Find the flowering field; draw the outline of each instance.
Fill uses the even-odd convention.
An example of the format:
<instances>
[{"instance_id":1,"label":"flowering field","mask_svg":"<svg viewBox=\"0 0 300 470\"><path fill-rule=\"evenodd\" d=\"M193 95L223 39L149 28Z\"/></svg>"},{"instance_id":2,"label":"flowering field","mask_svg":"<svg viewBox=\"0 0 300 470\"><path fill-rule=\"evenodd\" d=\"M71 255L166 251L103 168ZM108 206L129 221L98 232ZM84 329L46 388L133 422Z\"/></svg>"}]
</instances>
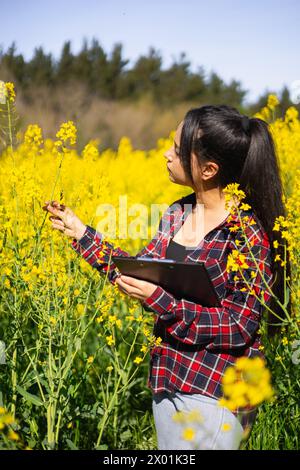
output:
<instances>
[{"instance_id":1,"label":"flowering field","mask_svg":"<svg viewBox=\"0 0 300 470\"><path fill-rule=\"evenodd\" d=\"M1 105L1 135L6 145L0 158L0 267L0 341L0 449L156 449L156 444L151 405L151 392L146 386L150 347L161 340L152 336L153 315L143 310L139 301L125 296L72 250L71 240L53 229L42 207L46 200L57 200L72 208L81 220L100 231L104 230L100 205L106 203L117 209L120 205L120 196L125 196L128 208L136 204L169 204L192 190L170 183L163 156L165 149L171 145L173 133L167 138L158 140L156 149L145 151L133 149L129 140L122 137L117 151L106 150L99 154L97 140L89 142L80 154L76 149L76 128L72 122L64 123L53 138L44 140L41 129L33 124L23 133L14 133L15 99L13 84L6 84L4 91L6 98ZM287 218L278 220L274 227L287 242L292 264L292 279L286 279L286 298L291 297L294 311L287 315L279 335L268 338L265 319L261 327L262 342L268 366L255 363L256 377L245 386L260 389L261 381L268 381L272 376L272 399L263 401L267 396L255 395L257 402L262 402L252 433L243 446L248 449L299 449L300 423L300 272L299 268L300 258L300 124L296 108L288 108L284 119L276 119L276 97L271 95L268 104L258 116L268 121L276 142L286 196ZM148 224L148 231L143 238L120 237L124 231L122 214L116 211L117 232L106 235L106 240L134 255L151 239L157 228L156 224ZM238 371L230 371L226 378L227 390L239 401L244 391L234 393ZM184 431L187 439L193 439L192 416ZM278 254L277 263L286 263ZM251 367L241 363L240 370Z\"/></svg>"}]
</instances>

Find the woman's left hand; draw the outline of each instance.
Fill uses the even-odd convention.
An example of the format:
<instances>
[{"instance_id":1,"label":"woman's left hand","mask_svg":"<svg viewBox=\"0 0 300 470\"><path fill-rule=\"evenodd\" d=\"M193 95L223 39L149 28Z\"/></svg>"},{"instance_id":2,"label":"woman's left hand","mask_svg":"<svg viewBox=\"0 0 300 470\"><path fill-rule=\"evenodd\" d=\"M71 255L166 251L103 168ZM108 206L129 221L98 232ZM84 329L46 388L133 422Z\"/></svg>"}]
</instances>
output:
<instances>
[{"instance_id":1,"label":"woman's left hand","mask_svg":"<svg viewBox=\"0 0 300 470\"><path fill-rule=\"evenodd\" d=\"M152 295L152 294L158 286L150 282L123 275L121 275L116 279L116 283L121 291L131 297L133 297L143 301L147 298Z\"/></svg>"}]
</instances>

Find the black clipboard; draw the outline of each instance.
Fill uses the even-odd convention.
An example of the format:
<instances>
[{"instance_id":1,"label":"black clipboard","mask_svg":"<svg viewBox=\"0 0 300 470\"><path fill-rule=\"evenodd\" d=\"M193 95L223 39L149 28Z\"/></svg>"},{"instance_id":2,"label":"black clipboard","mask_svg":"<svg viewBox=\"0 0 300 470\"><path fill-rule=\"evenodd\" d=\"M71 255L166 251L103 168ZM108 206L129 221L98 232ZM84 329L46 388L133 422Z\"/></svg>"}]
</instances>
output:
<instances>
[{"instance_id":1,"label":"black clipboard","mask_svg":"<svg viewBox=\"0 0 300 470\"><path fill-rule=\"evenodd\" d=\"M184 299L201 305L207 307L221 307L220 300L207 271L204 262L181 262L170 259L161 259L146 257L140 257L112 256L113 261L122 274L151 282L160 286L179 300Z\"/></svg>"}]
</instances>

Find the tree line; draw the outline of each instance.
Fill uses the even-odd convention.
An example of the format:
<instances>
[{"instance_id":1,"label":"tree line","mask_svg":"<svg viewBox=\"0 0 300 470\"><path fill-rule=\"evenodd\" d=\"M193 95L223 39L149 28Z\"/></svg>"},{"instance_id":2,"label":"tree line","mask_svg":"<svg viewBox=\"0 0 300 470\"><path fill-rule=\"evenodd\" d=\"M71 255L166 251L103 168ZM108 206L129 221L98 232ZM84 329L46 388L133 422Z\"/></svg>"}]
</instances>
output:
<instances>
[{"instance_id":1,"label":"tree line","mask_svg":"<svg viewBox=\"0 0 300 470\"><path fill-rule=\"evenodd\" d=\"M198 67L197 72L191 72L191 64L185 53L181 53L179 59L173 61L169 68L162 69L163 59L160 53L151 46L147 55L141 55L131 68L127 68L130 59L123 58L123 47L121 43L116 43L113 47L111 53L107 53L99 43L98 39L93 38L90 45L85 38L78 54L73 54L70 41L66 41L63 45L59 58L56 60L51 53L46 53L41 46L35 48L31 59L26 61L23 55L17 52L15 41L5 52L1 46L0 51L0 79L5 74L15 81L17 89L21 89L24 95L32 92L32 88L42 86L53 88L60 87L69 82L76 81L83 83L86 87L88 92L104 99L134 101L146 95L155 103L161 106L166 106L182 102L192 102L216 104L222 103L237 107L241 111L245 111L244 102L247 92L242 86L240 82L234 79L227 83L216 73L212 71L207 77L203 66ZM292 105L287 87L283 87L279 96L283 113L288 106ZM254 112L266 104L267 94L260 98L248 108L248 112Z\"/></svg>"}]
</instances>

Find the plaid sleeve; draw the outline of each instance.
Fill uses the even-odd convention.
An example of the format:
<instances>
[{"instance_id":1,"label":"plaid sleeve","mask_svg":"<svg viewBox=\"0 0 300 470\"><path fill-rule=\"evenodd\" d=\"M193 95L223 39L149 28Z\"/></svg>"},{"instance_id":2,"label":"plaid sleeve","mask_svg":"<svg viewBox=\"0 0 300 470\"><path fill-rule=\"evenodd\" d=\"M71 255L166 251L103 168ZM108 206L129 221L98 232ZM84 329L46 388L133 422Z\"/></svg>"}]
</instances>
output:
<instances>
[{"instance_id":1,"label":"plaid sleeve","mask_svg":"<svg viewBox=\"0 0 300 470\"><path fill-rule=\"evenodd\" d=\"M169 293L159 286L155 290L150 297L144 300L144 304L159 315L159 319L165 322L167 332L182 343L191 344L207 344L206 349L227 349L243 347L250 344L258 328L263 308L263 302L267 303L270 298L270 294L264 290L265 286L263 277L269 286L272 278L270 249L268 241L263 241L255 245L250 249L259 267L259 271L248 250L244 251L248 268L243 270L243 275L250 285L248 288L241 274L230 272L227 277L226 288L226 294L221 302L221 307L203 307L198 304L183 299L177 300Z\"/></svg>"},{"instance_id":2,"label":"plaid sleeve","mask_svg":"<svg viewBox=\"0 0 300 470\"><path fill-rule=\"evenodd\" d=\"M74 238L71 244L72 248L79 254L93 267L97 269L100 273L107 274L109 282L110 282L114 285L117 278L121 273L113 262L111 258L112 255L121 256L131 256L129 253L118 247L115 247L110 243L103 239L103 235L90 226L88 224L84 233L81 239L77 240ZM138 257L145 256L152 257L158 239L164 231L169 229L169 219L167 218L169 207L164 213L160 220L158 229L153 238L143 249L134 256ZM145 310L150 311L146 306L145 305ZM167 221L167 225L163 222Z\"/></svg>"},{"instance_id":3,"label":"plaid sleeve","mask_svg":"<svg viewBox=\"0 0 300 470\"><path fill-rule=\"evenodd\" d=\"M95 230L95 229L87 225L84 234L80 240L73 239L71 244L72 248L86 260L89 264L100 272L100 273L107 274L109 282L115 285L115 282L120 273L116 265L112 262L111 257L112 255L121 256L130 256L130 254L118 247L116 248L111 244L103 239L103 235Z\"/></svg>"}]
</instances>

